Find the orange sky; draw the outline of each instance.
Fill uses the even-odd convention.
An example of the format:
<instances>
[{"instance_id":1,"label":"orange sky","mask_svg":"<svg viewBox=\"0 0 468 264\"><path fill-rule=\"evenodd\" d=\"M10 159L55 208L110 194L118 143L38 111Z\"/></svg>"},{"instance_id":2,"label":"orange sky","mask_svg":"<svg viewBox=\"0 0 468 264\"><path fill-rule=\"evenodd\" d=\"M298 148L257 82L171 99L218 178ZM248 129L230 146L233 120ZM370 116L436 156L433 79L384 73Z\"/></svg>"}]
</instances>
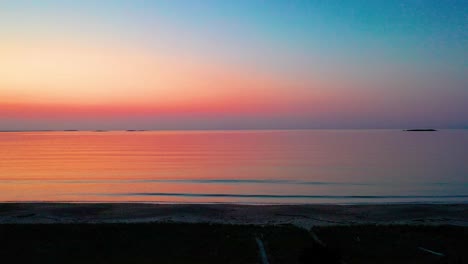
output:
<instances>
[{"instance_id":1,"label":"orange sky","mask_svg":"<svg viewBox=\"0 0 468 264\"><path fill-rule=\"evenodd\" d=\"M109 48L89 46L84 43L79 44L71 42L22 43L18 42L0 44L3 59L0 65L0 87L9 87L1 90L1 112L6 115L19 117L80 115L85 116L100 116L138 113L142 115L154 114L201 113L284 113L310 109L323 108L325 99L330 96L319 82L315 85L312 80L305 83L246 69L237 69L229 65L221 65L199 57L173 56L152 52L138 51L116 45ZM314 85L323 89L309 89Z\"/></svg>"}]
</instances>

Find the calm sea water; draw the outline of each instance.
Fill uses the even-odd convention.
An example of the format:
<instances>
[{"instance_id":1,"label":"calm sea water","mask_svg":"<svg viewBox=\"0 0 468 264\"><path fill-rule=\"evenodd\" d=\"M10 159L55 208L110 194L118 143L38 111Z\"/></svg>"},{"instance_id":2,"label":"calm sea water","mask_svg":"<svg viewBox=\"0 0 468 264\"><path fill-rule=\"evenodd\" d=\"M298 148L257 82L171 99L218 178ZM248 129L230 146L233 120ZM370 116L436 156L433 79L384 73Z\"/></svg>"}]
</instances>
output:
<instances>
[{"instance_id":1,"label":"calm sea water","mask_svg":"<svg viewBox=\"0 0 468 264\"><path fill-rule=\"evenodd\" d=\"M0 133L0 201L172 202L197 203L203 202L244 203L359 203L402 202L468 202L468 130L451 130L432 132L404 132L397 130L307 130L279 131L233 131L125 132L16 132Z\"/></svg>"}]
</instances>

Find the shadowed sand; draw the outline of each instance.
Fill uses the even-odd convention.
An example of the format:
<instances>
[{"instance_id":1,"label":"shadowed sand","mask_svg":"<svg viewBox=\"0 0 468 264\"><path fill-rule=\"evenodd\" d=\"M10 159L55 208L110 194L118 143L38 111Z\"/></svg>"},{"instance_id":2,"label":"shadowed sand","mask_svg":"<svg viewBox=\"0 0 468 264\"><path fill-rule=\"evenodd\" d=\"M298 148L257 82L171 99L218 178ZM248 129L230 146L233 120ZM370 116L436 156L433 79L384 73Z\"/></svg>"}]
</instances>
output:
<instances>
[{"instance_id":1,"label":"shadowed sand","mask_svg":"<svg viewBox=\"0 0 468 264\"><path fill-rule=\"evenodd\" d=\"M237 224L256 224L260 225L291 224L305 228L315 226L361 224L449 225L468 226L468 204L410 204L366 205L264 205L260 206L248 205L216 204L139 204L123 203L113 204L59 203L2 203L0 207L0 223L134 223L157 222L204 223Z\"/></svg>"},{"instance_id":2,"label":"shadowed sand","mask_svg":"<svg viewBox=\"0 0 468 264\"><path fill-rule=\"evenodd\" d=\"M381 205L263 205L259 206L223 204L156 204L14 203L0 203L0 227L2 255L6 259L15 259L17 263L33 263L39 261L46 263L263 263L346 263L351 264L356 263L464 263L468 258L464 246L467 242L468 218L468 204L403 204Z\"/></svg>"}]
</instances>

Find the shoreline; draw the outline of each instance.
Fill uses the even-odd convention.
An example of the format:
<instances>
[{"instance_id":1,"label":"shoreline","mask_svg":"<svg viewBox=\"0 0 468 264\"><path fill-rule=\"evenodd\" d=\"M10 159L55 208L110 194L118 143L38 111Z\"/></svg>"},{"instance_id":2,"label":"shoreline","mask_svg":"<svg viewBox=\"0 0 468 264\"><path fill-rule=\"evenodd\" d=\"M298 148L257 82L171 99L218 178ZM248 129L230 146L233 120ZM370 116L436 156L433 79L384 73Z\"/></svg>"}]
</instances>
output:
<instances>
[{"instance_id":1,"label":"shoreline","mask_svg":"<svg viewBox=\"0 0 468 264\"><path fill-rule=\"evenodd\" d=\"M87 223L91 224L106 223L198 223L244 225L275 225L290 224L303 228L309 229L314 226L353 225L427 225L438 226L443 225L468 226L468 204L447 204L421 203L399 204L360 204L348 205L326 204L278 205L206 204L176 204L154 203L80 203L9 202L0 204L0 224L22 224Z\"/></svg>"}]
</instances>

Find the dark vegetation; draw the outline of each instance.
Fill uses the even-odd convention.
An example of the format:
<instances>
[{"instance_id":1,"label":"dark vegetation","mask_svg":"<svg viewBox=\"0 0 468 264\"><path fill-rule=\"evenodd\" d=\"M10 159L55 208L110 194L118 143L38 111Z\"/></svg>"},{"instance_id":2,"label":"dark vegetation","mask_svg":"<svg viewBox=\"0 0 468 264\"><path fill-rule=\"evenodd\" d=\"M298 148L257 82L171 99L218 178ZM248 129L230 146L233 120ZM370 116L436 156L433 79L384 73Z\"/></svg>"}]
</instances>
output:
<instances>
[{"instance_id":1,"label":"dark vegetation","mask_svg":"<svg viewBox=\"0 0 468 264\"><path fill-rule=\"evenodd\" d=\"M349 263L467 263L468 228L448 226L433 227L429 226L344 226L314 227L311 232L290 225L278 226L227 225L163 223L148 223L146 224L8 224L0 225L0 253L5 263L261 263L259 249L255 240L256 236L263 242L269 263ZM422 251L419 247L443 254L442 256Z\"/></svg>"},{"instance_id":2,"label":"dark vegetation","mask_svg":"<svg viewBox=\"0 0 468 264\"><path fill-rule=\"evenodd\" d=\"M341 226L319 227L313 228L313 230L327 246L330 250L338 253L343 257L343 261L348 264L357 263L367 264L368 263L428 263L426 264L436 263L440 264L445 263L468 263L468 227L444 226L409 226L405 225L385 226L378 226L366 225L364 226ZM424 251L424 248L443 255L443 256Z\"/></svg>"},{"instance_id":3,"label":"dark vegetation","mask_svg":"<svg viewBox=\"0 0 468 264\"><path fill-rule=\"evenodd\" d=\"M270 263L299 263L299 257L303 248L311 244L312 240L307 231L292 226L270 227L197 224L30 224L17 224L15 225L0 225L0 253L3 259L13 260L2 263L157 263L259 263L260 259L255 237L259 237L264 243Z\"/></svg>"}]
</instances>

